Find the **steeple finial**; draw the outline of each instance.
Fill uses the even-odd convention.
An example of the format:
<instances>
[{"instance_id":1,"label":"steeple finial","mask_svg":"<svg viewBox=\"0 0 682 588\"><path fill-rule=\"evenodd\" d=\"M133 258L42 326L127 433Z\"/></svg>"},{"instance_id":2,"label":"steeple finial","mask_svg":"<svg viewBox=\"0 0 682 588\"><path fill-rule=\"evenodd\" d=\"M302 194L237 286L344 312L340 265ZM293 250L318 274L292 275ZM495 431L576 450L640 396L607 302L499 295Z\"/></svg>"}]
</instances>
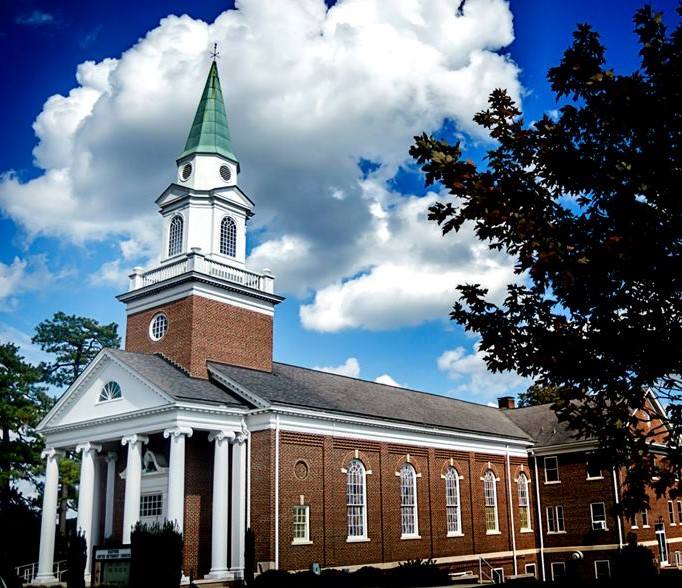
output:
<instances>
[{"instance_id":1,"label":"steeple finial","mask_svg":"<svg viewBox=\"0 0 682 588\"><path fill-rule=\"evenodd\" d=\"M217 49L217 42L214 42L213 46L213 50L210 55L211 55L212 61L215 62L219 56L220 54Z\"/></svg>"}]
</instances>

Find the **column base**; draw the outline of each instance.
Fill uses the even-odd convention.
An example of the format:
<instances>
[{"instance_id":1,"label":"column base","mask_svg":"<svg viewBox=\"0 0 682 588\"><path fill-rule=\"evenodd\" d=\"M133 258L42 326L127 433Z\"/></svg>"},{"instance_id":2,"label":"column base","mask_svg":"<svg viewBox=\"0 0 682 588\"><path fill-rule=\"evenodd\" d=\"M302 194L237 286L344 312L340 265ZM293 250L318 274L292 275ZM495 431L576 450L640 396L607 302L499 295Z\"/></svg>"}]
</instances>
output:
<instances>
[{"instance_id":1,"label":"column base","mask_svg":"<svg viewBox=\"0 0 682 588\"><path fill-rule=\"evenodd\" d=\"M225 570L219 569L221 570L211 570L203 579L218 580L234 580L235 577L232 571L228 569L223 569Z\"/></svg>"},{"instance_id":2,"label":"column base","mask_svg":"<svg viewBox=\"0 0 682 588\"><path fill-rule=\"evenodd\" d=\"M242 568L238 568L234 567L230 569L230 570L235 580L243 579L244 577L244 569Z\"/></svg>"},{"instance_id":3,"label":"column base","mask_svg":"<svg viewBox=\"0 0 682 588\"><path fill-rule=\"evenodd\" d=\"M59 581L54 575L50 574L51 575L37 575L29 585L36 585L55 584L59 582Z\"/></svg>"}]
</instances>

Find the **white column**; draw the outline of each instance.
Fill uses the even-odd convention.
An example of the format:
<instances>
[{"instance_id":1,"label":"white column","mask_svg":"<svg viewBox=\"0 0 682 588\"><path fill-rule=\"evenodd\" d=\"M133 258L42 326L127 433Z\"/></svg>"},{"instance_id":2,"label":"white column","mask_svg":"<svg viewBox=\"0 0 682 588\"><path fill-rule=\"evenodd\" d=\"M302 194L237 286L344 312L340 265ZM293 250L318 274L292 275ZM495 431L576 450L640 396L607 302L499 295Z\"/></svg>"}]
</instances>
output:
<instances>
[{"instance_id":1,"label":"white column","mask_svg":"<svg viewBox=\"0 0 682 588\"><path fill-rule=\"evenodd\" d=\"M107 538L113 534L113 520L114 510L115 488L115 481L116 463L118 456L116 452L112 451L107 453L105 458L107 465L105 508L104 537Z\"/></svg>"},{"instance_id":2,"label":"white column","mask_svg":"<svg viewBox=\"0 0 682 588\"><path fill-rule=\"evenodd\" d=\"M132 529L139 520L140 505L142 463L142 445L148 442L148 438L137 434L134 434L120 439L123 446L128 445L126 472L126 479L124 501L124 513L122 543L126 545L130 543Z\"/></svg>"},{"instance_id":3,"label":"white column","mask_svg":"<svg viewBox=\"0 0 682 588\"><path fill-rule=\"evenodd\" d=\"M81 461L79 491L77 522L77 529L84 534L86 542L86 559L85 578L86 584L90 584L91 574L90 566L91 562L92 537L93 533L93 517L96 470L95 464L96 454L102 449L101 445L96 445L89 442L76 447L76 451L81 453Z\"/></svg>"},{"instance_id":4,"label":"white column","mask_svg":"<svg viewBox=\"0 0 682 588\"><path fill-rule=\"evenodd\" d=\"M57 581L53 572L58 490L59 473L58 466L58 459L63 455L62 451L51 448L42 452L42 456L46 461L45 479L41 525L38 572L34 580L36 584L42 583L49 584Z\"/></svg>"},{"instance_id":5,"label":"white column","mask_svg":"<svg viewBox=\"0 0 682 588\"><path fill-rule=\"evenodd\" d=\"M212 533L211 570L207 577L214 579L231 579L232 575L227 565L229 490L229 442L235 437L235 433L230 431L216 431L209 434L209 441L215 443L214 454L213 488L212 511Z\"/></svg>"},{"instance_id":6,"label":"white column","mask_svg":"<svg viewBox=\"0 0 682 588\"><path fill-rule=\"evenodd\" d=\"M232 527L231 556L231 568L236 578L243 578L244 566L244 556L246 521L246 447L247 434L240 433L235 437L232 447L232 516L231 523Z\"/></svg>"},{"instance_id":7,"label":"white column","mask_svg":"<svg viewBox=\"0 0 682 588\"><path fill-rule=\"evenodd\" d=\"M192 436L192 429L184 427L177 427L164 431L164 438L170 438L170 455L169 464L167 520L175 522L179 531L183 532L184 521L185 479L185 439Z\"/></svg>"}]
</instances>

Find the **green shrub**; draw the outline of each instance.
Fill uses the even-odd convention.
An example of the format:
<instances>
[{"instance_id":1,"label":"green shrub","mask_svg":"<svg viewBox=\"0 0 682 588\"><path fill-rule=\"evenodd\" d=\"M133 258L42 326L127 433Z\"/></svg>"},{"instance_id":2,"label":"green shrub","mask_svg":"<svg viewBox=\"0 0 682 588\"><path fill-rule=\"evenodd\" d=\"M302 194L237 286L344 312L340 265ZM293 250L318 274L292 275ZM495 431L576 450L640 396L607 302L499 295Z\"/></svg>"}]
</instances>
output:
<instances>
[{"instance_id":1,"label":"green shrub","mask_svg":"<svg viewBox=\"0 0 682 588\"><path fill-rule=\"evenodd\" d=\"M255 534L251 528L246 530L245 539L244 566L244 579L248 586L253 585L256 568Z\"/></svg>"},{"instance_id":2,"label":"green shrub","mask_svg":"<svg viewBox=\"0 0 682 588\"><path fill-rule=\"evenodd\" d=\"M417 559L400 563L398 567L390 569L386 571L386 578L389 586L421 587L432 586L440 586L451 583L448 572L438 567L432 559L425 560Z\"/></svg>"},{"instance_id":3,"label":"green shrub","mask_svg":"<svg viewBox=\"0 0 682 588\"><path fill-rule=\"evenodd\" d=\"M174 523L166 521L163 525L156 524L148 525L138 522L131 535L131 549L130 588L178 588L181 580L183 547L182 536Z\"/></svg>"},{"instance_id":4,"label":"green shrub","mask_svg":"<svg viewBox=\"0 0 682 588\"><path fill-rule=\"evenodd\" d=\"M87 546L85 535L79 531L73 531L69 539L67 549L67 563L66 561L67 570L65 575L66 579L67 588L85 588L84 574L87 562L87 556L86 552Z\"/></svg>"}]
</instances>

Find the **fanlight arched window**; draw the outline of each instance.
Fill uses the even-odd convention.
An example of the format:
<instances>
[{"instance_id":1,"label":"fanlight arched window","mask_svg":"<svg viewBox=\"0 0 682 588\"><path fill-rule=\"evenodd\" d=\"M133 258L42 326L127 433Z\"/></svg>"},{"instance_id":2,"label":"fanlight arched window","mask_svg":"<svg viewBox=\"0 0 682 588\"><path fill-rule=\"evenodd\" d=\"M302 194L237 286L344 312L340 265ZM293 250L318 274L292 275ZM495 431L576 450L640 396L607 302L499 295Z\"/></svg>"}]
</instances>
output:
<instances>
[{"instance_id":1,"label":"fanlight arched window","mask_svg":"<svg viewBox=\"0 0 682 588\"><path fill-rule=\"evenodd\" d=\"M418 535L417 498L416 477L416 472L413 466L409 463L404 463L400 471L401 495L401 530L402 536L413 536Z\"/></svg>"},{"instance_id":2,"label":"fanlight arched window","mask_svg":"<svg viewBox=\"0 0 682 588\"><path fill-rule=\"evenodd\" d=\"M169 257L177 255L182 252L183 230L183 220L181 216L177 215L173 217L170 223L169 231L168 252Z\"/></svg>"},{"instance_id":3,"label":"fanlight arched window","mask_svg":"<svg viewBox=\"0 0 682 588\"><path fill-rule=\"evenodd\" d=\"M519 511L520 527L522 531L527 531L531 529L530 512L529 487L529 480L525 472L520 472L517 481L518 499Z\"/></svg>"},{"instance_id":4,"label":"fanlight arched window","mask_svg":"<svg viewBox=\"0 0 682 588\"><path fill-rule=\"evenodd\" d=\"M447 523L447 535L457 535L461 533L460 500L459 477L457 470L453 467L449 466L446 471L445 478L446 517Z\"/></svg>"},{"instance_id":5,"label":"fanlight arched window","mask_svg":"<svg viewBox=\"0 0 682 588\"><path fill-rule=\"evenodd\" d=\"M483 476L484 487L485 515L486 529L486 533L495 533L499 531L497 502L496 481L496 476L492 470L487 470Z\"/></svg>"},{"instance_id":6,"label":"fanlight arched window","mask_svg":"<svg viewBox=\"0 0 682 588\"><path fill-rule=\"evenodd\" d=\"M367 535L366 490L366 471L362 462L358 459L354 459L349 462L346 473L347 479L347 518L348 538L365 538Z\"/></svg>"},{"instance_id":7,"label":"fanlight arched window","mask_svg":"<svg viewBox=\"0 0 682 588\"><path fill-rule=\"evenodd\" d=\"M108 381L103 387L100 393L99 397L99 401L102 402L118 399L122 397L122 394L120 386L117 382L113 381Z\"/></svg>"},{"instance_id":8,"label":"fanlight arched window","mask_svg":"<svg viewBox=\"0 0 682 588\"><path fill-rule=\"evenodd\" d=\"M236 243L237 233L236 224L233 218L229 216L225 216L221 221L220 236L220 253L227 256L236 257Z\"/></svg>"}]
</instances>

